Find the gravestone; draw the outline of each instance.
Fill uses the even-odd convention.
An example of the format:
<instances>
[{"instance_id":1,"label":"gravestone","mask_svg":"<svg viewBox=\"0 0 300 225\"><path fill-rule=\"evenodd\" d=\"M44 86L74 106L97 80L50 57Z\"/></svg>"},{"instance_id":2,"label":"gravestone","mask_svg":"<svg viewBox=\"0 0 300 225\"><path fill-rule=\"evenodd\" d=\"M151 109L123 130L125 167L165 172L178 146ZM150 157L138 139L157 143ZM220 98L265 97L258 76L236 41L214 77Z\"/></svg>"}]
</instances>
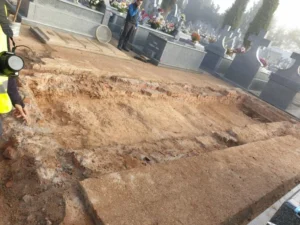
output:
<instances>
[{"instance_id":1,"label":"gravestone","mask_svg":"<svg viewBox=\"0 0 300 225\"><path fill-rule=\"evenodd\" d=\"M205 49L207 53L201 65L201 68L210 72L215 72L220 64L221 64L222 59L225 58L226 54L226 50L224 46L226 38L230 38L232 37L232 33L230 30L231 26L226 26L221 32L218 39L215 43L211 43L206 46Z\"/></svg>"},{"instance_id":2,"label":"gravestone","mask_svg":"<svg viewBox=\"0 0 300 225\"><path fill-rule=\"evenodd\" d=\"M267 32L261 31L258 36L252 35L247 39L252 42L250 49L245 53L237 55L228 69L225 74L225 78L226 78L234 83L247 89L252 82L262 65L259 59L258 53L261 47L267 47L271 44L270 40L265 39Z\"/></svg>"},{"instance_id":3,"label":"gravestone","mask_svg":"<svg viewBox=\"0 0 300 225\"><path fill-rule=\"evenodd\" d=\"M143 52L142 54L150 59L150 62L156 65L164 66L181 69L199 72L199 67L206 53L205 51L185 44L186 43L176 41L172 39L168 39L152 33L149 33L147 40L144 46Z\"/></svg>"},{"instance_id":4,"label":"gravestone","mask_svg":"<svg viewBox=\"0 0 300 225\"><path fill-rule=\"evenodd\" d=\"M300 54L294 52L290 58L295 59L295 63L288 69L284 70L279 69L276 73L272 73L269 81L260 96L261 99L281 109L286 110L293 100L296 95L300 90L300 75L299 71L300 63Z\"/></svg>"}]
</instances>

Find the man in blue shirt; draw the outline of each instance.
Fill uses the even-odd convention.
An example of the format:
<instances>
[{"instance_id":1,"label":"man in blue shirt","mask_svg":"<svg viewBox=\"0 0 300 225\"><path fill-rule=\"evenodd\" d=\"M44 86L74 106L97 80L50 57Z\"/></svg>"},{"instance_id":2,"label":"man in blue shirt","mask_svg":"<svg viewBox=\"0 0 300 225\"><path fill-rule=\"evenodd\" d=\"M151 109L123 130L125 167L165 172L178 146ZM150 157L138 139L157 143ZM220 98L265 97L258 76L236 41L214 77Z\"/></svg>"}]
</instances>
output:
<instances>
[{"instance_id":1,"label":"man in blue shirt","mask_svg":"<svg viewBox=\"0 0 300 225\"><path fill-rule=\"evenodd\" d=\"M125 25L123 31L119 40L118 49L120 50L124 49L125 51L129 51L129 49L127 47L128 42L131 36L134 32L134 31L137 27L139 22L139 11L140 7L142 4L143 0L136 0L135 3L130 4L128 10L127 16L125 21Z\"/></svg>"}]
</instances>

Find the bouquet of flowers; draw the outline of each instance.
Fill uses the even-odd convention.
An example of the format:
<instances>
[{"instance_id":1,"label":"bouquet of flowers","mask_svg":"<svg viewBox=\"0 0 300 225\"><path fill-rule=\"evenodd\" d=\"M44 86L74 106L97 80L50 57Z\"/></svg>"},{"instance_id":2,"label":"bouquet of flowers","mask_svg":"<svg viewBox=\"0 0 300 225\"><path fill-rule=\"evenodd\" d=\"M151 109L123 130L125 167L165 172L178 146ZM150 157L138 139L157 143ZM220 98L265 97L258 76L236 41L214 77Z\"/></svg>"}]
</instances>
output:
<instances>
[{"instance_id":1,"label":"bouquet of flowers","mask_svg":"<svg viewBox=\"0 0 300 225\"><path fill-rule=\"evenodd\" d=\"M151 19L147 22L150 24L150 25L152 29L162 29L166 24L165 20L164 20L163 16L159 15L161 16L149 18Z\"/></svg>"},{"instance_id":2,"label":"bouquet of flowers","mask_svg":"<svg viewBox=\"0 0 300 225\"><path fill-rule=\"evenodd\" d=\"M216 42L216 38L212 36L211 35L208 39L209 43L215 43Z\"/></svg>"},{"instance_id":3,"label":"bouquet of flowers","mask_svg":"<svg viewBox=\"0 0 300 225\"><path fill-rule=\"evenodd\" d=\"M200 36L197 32L193 32L191 36L192 42L199 42L200 40Z\"/></svg>"},{"instance_id":4,"label":"bouquet of flowers","mask_svg":"<svg viewBox=\"0 0 300 225\"><path fill-rule=\"evenodd\" d=\"M230 48L227 48L226 54L231 57L232 57L235 52L235 50Z\"/></svg>"},{"instance_id":5,"label":"bouquet of flowers","mask_svg":"<svg viewBox=\"0 0 300 225\"><path fill-rule=\"evenodd\" d=\"M100 0L89 0L90 7L91 6L97 6L100 2Z\"/></svg>"},{"instance_id":6,"label":"bouquet of flowers","mask_svg":"<svg viewBox=\"0 0 300 225\"><path fill-rule=\"evenodd\" d=\"M165 23L165 25L161 28L161 32L162 31L166 33L170 34L175 31L175 27L174 23L167 23L169 22Z\"/></svg>"},{"instance_id":7,"label":"bouquet of flowers","mask_svg":"<svg viewBox=\"0 0 300 225\"><path fill-rule=\"evenodd\" d=\"M160 29L161 25L161 22L160 21L155 19L156 18L153 18L148 21L148 22L150 25L152 29Z\"/></svg>"},{"instance_id":8,"label":"bouquet of flowers","mask_svg":"<svg viewBox=\"0 0 300 225\"><path fill-rule=\"evenodd\" d=\"M263 58L260 58L260 61L263 67L267 67L268 65L267 61Z\"/></svg>"},{"instance_id":9,"label":"bouquet of flowers","mask_svg":"<svg viewBox=\"0 0 300 225\"><path fill-rule=\"evenodd\" d=\"M226 54L230 56L233 56L233 54L238 54L245 53L245 51L246 51L244 47L242 47L240 48L233 49L229 48L227 49Z\"/></svg>"},{"instance_id":10,"label":"bouquet of flowers","mask_svg":"<svg viewBox=\"0 0 300 225\"><path fill-rule=\"evenodd\" d=\"M181 14L180 18L182 21L186 21L186 15L185 14Z\"/></svg>"},{"instance_id":11,"label":"bouquet of flowers","mask_svg":"<svg viewBox=\"0 0 300 225\"><path fill-rule=\"evenodd\" d=\"M128 9L129 4L131 4L131 1L127 0L118 1L116 0L112 2L111 5L113 7L117 9L118 11L122 13L126 13Z\"/></svg>"},{"instance_id":12,"label":"bouquet of flowers","mask_svg":"<svg viewBox=\"0 0 300 225\"><path fill-rule=\"evenodd\" d=\"M235 51L235 53L245 53L246 51L247 50L243 47L239 48L238 47Z\"/></svg>"}]
</instances>

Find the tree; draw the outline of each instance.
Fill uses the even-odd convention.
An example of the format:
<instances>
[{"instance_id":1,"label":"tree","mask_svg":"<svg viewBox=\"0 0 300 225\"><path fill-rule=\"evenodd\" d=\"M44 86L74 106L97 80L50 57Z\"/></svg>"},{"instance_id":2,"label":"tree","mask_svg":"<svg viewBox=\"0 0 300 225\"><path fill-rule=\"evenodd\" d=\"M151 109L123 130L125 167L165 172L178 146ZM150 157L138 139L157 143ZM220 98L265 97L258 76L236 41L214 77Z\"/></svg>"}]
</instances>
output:
<instances>
[{"instance_id":1,"label":"tree","mask_svg":"<svg viewBox=\"0 0 300 225\"><path fill-rule=\"evenodd\" d=\"M220 8L219 6L214 4L212 0L190 0L184 11L185 15L186 13L186 18L188 22L192 22L195 23L199 21L209 24L214 27L217 28L219 25L220 20L221 16L218 12Z\"/></svg>"},{"instance_id":2,"label":"tree","mask_svg":"<svg viewBox=\"0 0 300 225\"><path fill-rule=\"evenodd\" d=\"M258 35L261 30L269 31L268 30L275 11L276 11L279 5L279 0L264 0L262 5L252 22L251 22L244 38L244 44L247 49L250 45L250 42L248 41L248 37L252 34Z\"/></svg>"},{"instance_id":3,"label":"tree","mask_svg":"<svg viewBox=\"0 0 300 225\"><path fill-rule=\"evenodd\" d=\"M178 0L163 0L161 6L161 7L164 11L164 14L167 15L168 15L168 14L173 8L177 1Z\"/></svg>"},{"instance_id":4,"label":"tree","mask_svg":"<svg viewBox=\"0 0 300 225\"><path fill-rule=\"evenodd\" d=\"M242 17L247 6L249 2L249 0L237 0L233 3L232 7L225 12L224 18L223 22L222 27L224 27L227 25L231 26L232 31L233 30L238 28L241 22Z\"/></svg>"},{"instance_id":5,"label":"tree","mask_svg":"<svg viewBox=\"0 0 300 225\"><path fill-rule=\"evenodd\" d=\"M263 2L263 0L259 0L258 2L254 3L250 9L245 13L243 14L240 26L241 32L242 34L246 34L247 31L249 27L249 25L253 20L261 7Z\"/></svg>"}]
</instances>

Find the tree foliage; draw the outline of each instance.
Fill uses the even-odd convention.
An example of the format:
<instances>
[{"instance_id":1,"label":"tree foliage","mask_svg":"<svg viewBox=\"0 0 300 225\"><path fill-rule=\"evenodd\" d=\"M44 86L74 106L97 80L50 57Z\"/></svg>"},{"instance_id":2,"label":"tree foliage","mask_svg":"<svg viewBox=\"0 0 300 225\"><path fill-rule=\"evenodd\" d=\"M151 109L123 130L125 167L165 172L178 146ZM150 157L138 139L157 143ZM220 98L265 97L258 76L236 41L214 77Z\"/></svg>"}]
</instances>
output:
<instances>
[{"instance_id":1,"label":"tree foliage","mask_svg":"<svg viewBox=\"0 0 300 225\"><path fill-rule=\"evenodd\" d=\"M283 48L286 50L300 52L300 38L299 33L300 35L300 29L298 28L287 30L283 27L276 27L270 31L268 38L271 40L272 40L272 45L275 46L282 48Z\"/></svg>"},{"instance_id":2,"label":"tree foliage","mask_svg":"<svg viewBox=\"0 0 300 225\"><path fill-rule=\"evenodd\" d=\"M268 30L274 13L277 9L279 5L279 0L264 0L262 5L252 22L251 22L244 38L244 45L247 47L251 46L250 45L250 41L249 43L248 38L251 34L255 34L258 35L261 30L269 31Z\"/></svg>"},{"instance_id":3,"label":"tree foliage","mask_svg":"<svg viewBox=\"0 0 300 225\"><path fill-rule=\"evenodd\" d=\"M161 6L161 7L165 12L167 14L169 13L177 2L177 0L163 0Z\"/></svg>"},{"instance_id":4,"label":"tree foliage","mask_svg":"<svg viewBox=\"0 0 300 225\"><path fill-rule=\"evenodd\" d=\"M231 8L226 11L225 13L223 22L222 27L224 27L227 25L231 26L232 31L233 30L238 28L241 22L242 17L244 13L249 2L249 0L236 0L233 4Z\"/></svg>"},{"instance_id":5,"label":"tree foliage","mask_svg":"<svg viewBox=\"0 0 300 225\"><path fill-rule=\"evenodd\" d=\"M243 14L240 26L239 28L241 29L242 34L246 34L247 31L249 27L249 25L253 20L261 7L263 2L263 0L259 0L258 2L254 3L250 9L245 13Z\"/></svg>"},{"instance_id":6,"label":"tree foliage","mask_svg":"<svg viewBox=\"0 0 300 225\"><path fill-rule=\"evenodd\" d=\"M218 27L220 22L221 16L218 12L220 8L211 0L190 0L184 11L186 15L188 23L190 21L194 23L200 21L211 25L216 28Z\"/></svg>"}]
</instances>

